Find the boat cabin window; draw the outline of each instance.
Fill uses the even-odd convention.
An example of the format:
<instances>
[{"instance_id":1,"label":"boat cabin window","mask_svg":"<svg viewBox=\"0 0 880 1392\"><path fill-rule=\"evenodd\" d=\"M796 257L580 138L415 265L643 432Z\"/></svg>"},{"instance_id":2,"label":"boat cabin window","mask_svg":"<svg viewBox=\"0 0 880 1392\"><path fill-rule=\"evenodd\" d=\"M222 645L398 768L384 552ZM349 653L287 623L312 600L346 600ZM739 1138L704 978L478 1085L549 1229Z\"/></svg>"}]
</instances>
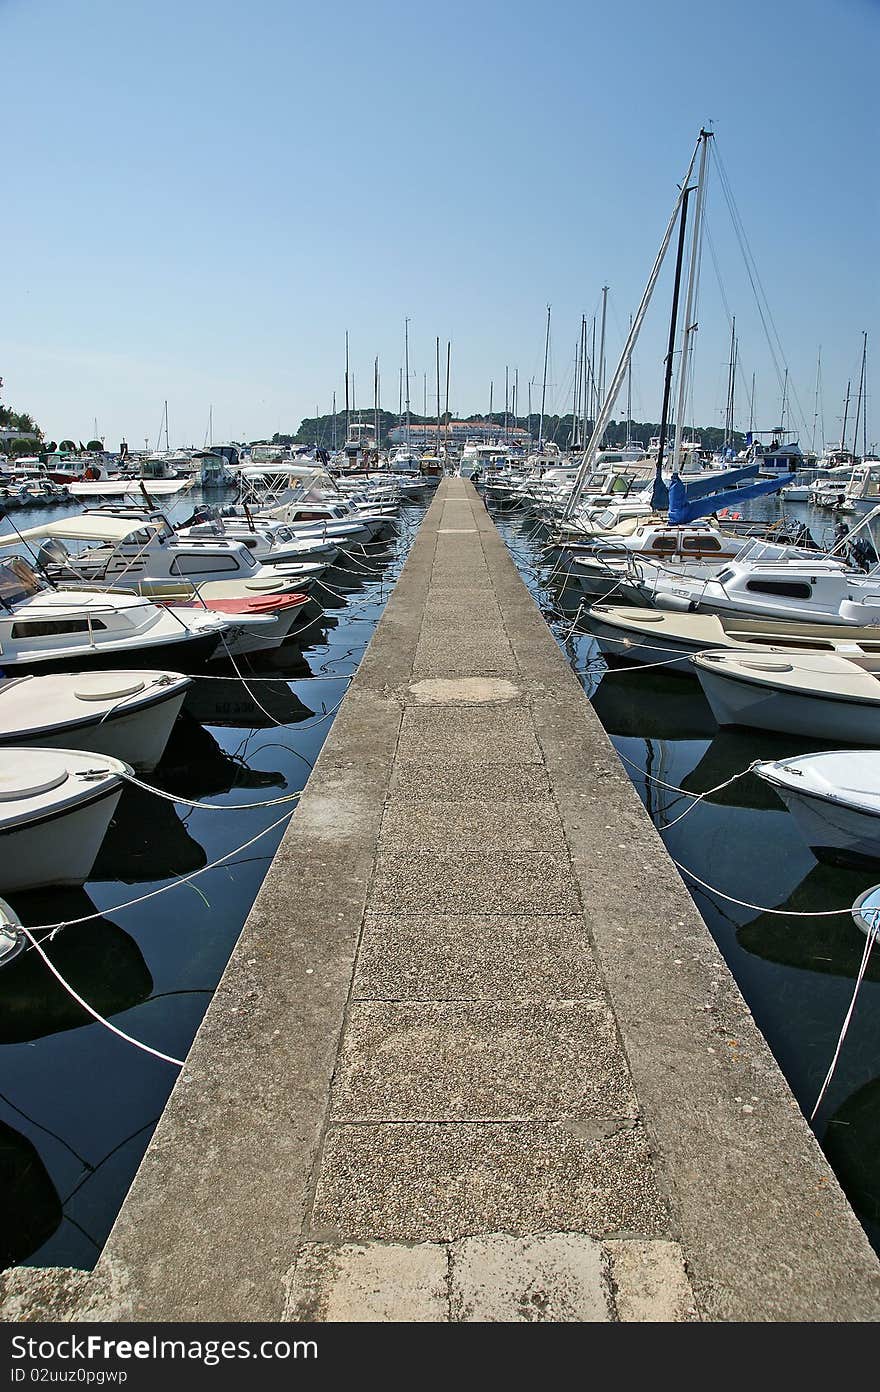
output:
<instances>
[{"instance_id":1,"label":"boat cabin window","mask_svg":"<svg viewBox=\"0 0 880 1392\"><path fill-rule=\"evenodd\" d=\"M199 554L195 553L176 556L170 568L170 574L175 575L189 576L220 571L236 571L240 568L237 559L231 555L221 555L214 553Z\"/></svg>"},{"instance_id":2,"label":"boat cabin window","mask_svg":"<svg viewBox=\"0 0 880 1392\"><path fill-rule=\"evenodd\" d=\"M683 542L683 547L684 551L699 552L720 551L721 545L717 538L706 536L693 538L685 538Z\"/></svg>"},{"instance_id":3,"label":"boat cabin window","mask_svg":"<svg viewBox=\"0 0 880 1392\"><path fill-rule=\"evenodd\" d=\"M812 595L812 588L808 583L789 581L763 580L749 580L746 587L751 592L763 594L801 599L810 599Z\"/></svg>"},{"instance_id":4,"label":"boat cabin window","mask_svg":"<svg viewBox=\"0 0 880 1392\"><path fill-rule=\"evenodd\" d=\"M11 605L39 593L42 587L39 579L30 565L25 560L16 557L0 564L0 602Z\"/></svg>"},{"instance_id":5,"label":"boat cabin window","mask_svg":"<svg viewBox=\"0 0 880 1392\"><path fill-rule=\"evenodd\" d=\"M735 573L732 569L726 568L719 573L717 577L718 582L723 585L733 577Z\"/></svg>"},{"instance_id":6,"label":"boat cabin window","mask_svg":"<svg viewBox=\"0 0 880 1392\"><path fill-rule=\"evenodd\" d=\"M101 620L91 619L91 625L87 618L62 619L51 619L18 620L12 626L11 638L27 639L41 637L52 637L75 633L87 633L91 626L91 630L106 630L106 625Z\"/></svg>"},{"instance_id":7,"label":"boat cabin window","mask_svg":"<svg viewBox=\"0 0 880 1392\"><path fill-rule=\"evenodd\" d=\"M675 537L671 536L659 536L653 541L651 549L658 552L673 552L677 549L677 545Z\"/></svg>"}]
</instances>

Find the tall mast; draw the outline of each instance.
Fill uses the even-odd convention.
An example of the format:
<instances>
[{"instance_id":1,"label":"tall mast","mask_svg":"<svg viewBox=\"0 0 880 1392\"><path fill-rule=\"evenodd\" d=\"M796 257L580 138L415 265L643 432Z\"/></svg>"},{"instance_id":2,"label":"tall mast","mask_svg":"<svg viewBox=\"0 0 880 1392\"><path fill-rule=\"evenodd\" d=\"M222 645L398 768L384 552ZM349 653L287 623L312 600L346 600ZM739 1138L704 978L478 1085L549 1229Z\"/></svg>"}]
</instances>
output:
<instances>
[{"instance_id":1,"label":"tall mast","mask_svg":"<svg viewBox=\"0 0 880 1392\"><path fill-rule=\"evenodd\" d=\"M504 419L504 443L508 444L508 424L509 402L509 368L507 364L505 367L505 396Z\"/></svg>"},{"instance_id":2,"label":"tall mast","mask_svg":"<svg viewBox=\"0 0 880 1392\"><path fill-rule=\"evenodd\" d=\"M753 371L752 378L751 389L749 427L749 433L752 434L754 427L754 412L755 390L755 374Z\"/></svg>"},{"instance_id":3,"label":"tall mast","mask_svg":"<svg viewBox=\"0 0 880 1392\"><path fill-rule=\"evenodd\" d=\"M858 391L855 423L853 441L853 455L856 456L858 448L858 434L861 411L863 393L865 382L866 352L866 346L867 334L865 330L863 334L863 350Z\"/></svg>"},{"instance_id":4,"label":"tall mast","mask_svg":"<svg viewBox=\"0 0 880 1392\"><path fill-rule=\"evenodd\" d=\"M632 362L630 357L627 370L627 414L626 437L626 447L629 448L631 441L631 416L632 412L631 407L632 383ZM630 332L632 328L632 317L630 314Z\"/></svg>"},{"instance_id":5,"label":"tall mast","mask_svg":"<svg viewBox=\"0 0 880 1392\"><path fill-rule=\"evenodd\" d=\"M786 367L784 373L783 393L782 398L780 425L780 432L784 437L785 431L785 415L787 403L787 394L788 368Z\"/></svg>"},{"instance_id":6,"label":"tall mast","mask_svg":"<svg viewBox=\"0 0 880 1392\"><path fill-rule=\"evenodd\" d=\"M439 456L441 442L441 413L440 380L440 344L439 335L436 338L436 387L437 421L436 451Z\"/></svg>"},{"instance_id":7,"label":"tall mast","mask_svg":"<svg viewBox=\"0 0 880 1392\"><path fill-rule=\"evenodd\" d=\"M656 462L655 483L662 481L663 454L666 440L677 322L686 227L688 199L693 189L686 184L682 195L678 244L665 371L657 461Z\"/></svg>"},{"instance_id":8,"label":"tall mast","mask_svg":"<svg viewBox=\"0 0 880 1392\"><path fill-rule=\"evenodd\" d=\"M816 383L814 399L814 414L813 427L811 439L811 453L815 454L816 431L819 413L819 404L821 377L821 344L818 351L817 362Z\"/></svg>"},{"instance_id":9,"label":"tall mast","mask_svg":"<svg viewBox=\"0 0 880 1392\"><path fill-rule=\"evenodd\" d=\"M405 321L405 366L406 388L406 441L407 449L410 449L410 408L409 385L408 331L408 317Z\"/></svg>"},{"instance_id":10,"label":"tall mast","mask_svg":"<svg viewBox=\"0 0 880 1392\"><path fill-rule=\"evenodd\" d=\"M679 368L679 386L675 427L675 440L672 471L675 475L680 471L681 449L686 407L690 360L697 324L692 320L695 312L700 256L703 212L705 192L708 145L711 133L701 129L700 138L701 146L697 188L697 196L692 235L691 255L684 317L682 327L681 354Z\"/></svg>"},{"instance_id":11,"label":"tall mast","mask_svg":"<svg viewBox=\"0 0 880 1392\"><path fill-rule=\"evenodd\" d=\"M840 447L843 451L846 448L845 443L848 418L848 412L850 396L851 381L848 381L847 385L844 408L843 425L841 435Z\"/></svg>"},{"instance_id":12,"label":"tall mast","mask_svg":"<svg viewBox=\"0 0 880 1392\"><path fill-rule=\"evenodd\" d=\"M169 452L169 440L168 417L168 404L166 399L164 404L165 406L165 430L166 452Z\"/></svg>"},{"instance_id":13,"label":"tall mast","mask_svg":"<svg viewBox=\"0 0 880 1392\"><path fill-rule=\"evenodd\" d=\"M595 313L592 318L591 345L590 367L592 407L590 415L592 428L597 417L600 403L595 372L596 354L596 318Z\"/></svg>"},{"instance_id":14,"label":"tall mast","mask_svg":"<svg viewBox=\"0 0 880 1392\"><path fill-rule=\"evenodd\" d=\"M449 428L449 399L450 377L451 355L451 341L447 341L447 354L446 377L445 391L446 443L448 448Z\"/></svg>"},{"instance_id":15,"label":"tall mast","mask_svg":"<svg viewBox=\"0 0 880 1392\"><path fill-rule=\"evenodd\" d=\"M518 428L518 420L517 416L518 406L518 366L514 371L513 403L512 404L513 428L515 432Z\"/></svg>"},{"instance_id":16,"label":"tall mast","mask_svg":"<svg viewBox=\"0 0 880 1392\"><path fill-rule=\"evenodd\" d=\"M598 395L600 401L604 402L605 396L605 344L606 326L607 296L609 287L605 285L602 291L602 308L600 341Z\"/></svg>"},{"instance_id":17,"label":"tall mast","mask_svg":"<svg viewBox=\"0 0 880 1392\"><path fill-rule=\"evenodd\" d=\"M336 394L333 390L332 397L332 442L334 453L337 447L337 423L336 400Z\"/></svg>"},{"instance_id":18,"label":"tall mast","mask_svg":"<svg viewBox=\"0 0 880 1392\"><path fill-rule=\"evenodd\" d=\"M577 442L578 400L579 377L580 371L580 339L576 346L574 360L573 377L572 422L569 437L569 447L574 448Z\"/></svg>"},{"instance_id":19,"label":"tall mast","mask_svg":"<svg viewBox=\"0 0 880 1392\"><path fill-rule=\"evenodd\" d=\"M379 439L380 432L379 421L379 378L378 355L374 359L374 427L375 445L378 462Z\"/></svg>"},{"instance_id":20,"label":"tall mast","mask_svg":"<svg viewBox=\"0 0 880 1392\"><path fill-rule=\"evenodd\" d=\"M345 336L345 442L348 443L350 435L350 412L349 389L349 336L347 330Z\"/></svg>"},{"instance_id":21,"label":"tall mast","mask_svg":"<svg viewBox=\"0 0 880 1392\"><path fill-rule=\"evenodd\" d=\"M735 316L733 316L731 330L730 357L728 367L728 376L725 424L724 447L729 447L732 443L733 419L733 400L735 361Z\"/></svg>"},{"instance_id":22,"label":"tall mast","mask_svg":"<svg viewBox=\"0 0 880 1392\"><path fill-rule=\"evenodd\" d=\"M621 388L627 363L637 340L659 276L691 175L699 145L699 141L691 159L658 251L611 384L594 425L592 435L583 455L574 487L570 493L563 512L563 521L571 516L579 501L587 474L593 466L597 450L618 394Z\"/></svg>"},{"instance_id":23,"label":"tall mast","mask_svg":"<svg viewBox=\"0 0 880 1392\"><path fill-rule=\"evenodd\" d=\"M541 453L543 442L543 430L546 399L546 387L549 350L550 324L551 306L547 305L547 317L542 387L541 410L539 425L538 453Z\"/></svg>"},{"instance_id":24,"label":"tall mast","mask_svg":"<svg viewBox=\"0 0 880 1392\"><path fill-rule=\"evenodd\" d=\"M492 424L493 406L493 401L494 381L490 380L489 410L489 423Z\"/></svg>"}]
</instances>

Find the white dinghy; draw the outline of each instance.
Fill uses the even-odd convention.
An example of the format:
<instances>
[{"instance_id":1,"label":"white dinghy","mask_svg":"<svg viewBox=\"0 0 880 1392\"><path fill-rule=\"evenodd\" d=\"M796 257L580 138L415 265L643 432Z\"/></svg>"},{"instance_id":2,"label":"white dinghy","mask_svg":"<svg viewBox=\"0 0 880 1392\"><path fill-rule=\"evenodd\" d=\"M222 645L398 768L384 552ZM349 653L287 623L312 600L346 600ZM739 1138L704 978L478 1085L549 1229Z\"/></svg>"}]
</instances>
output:
<instances>
[{"instance_id":1,"label":"white dinghy","mask_svg":"<svg viewBox=\"0 0 880 1392\"><path fill-rule=\"evenodd\" d=\"M753 771L772 786L791 813L807 844L820 858L853 862L880 861L880 750L854 749L816 753L757 765Z\"/></svg>"},{"instance_id":2,"label":"white dinghy","mask_svg":"<svg viewBox=\"0 0 880 1392\"><path fill-rule=\"evenodd\" d=\"M146 772L160 761L191 682L188 677L177 673L129 670L122 672L81 672L19 677L0 682L0 749L18 746L80 749L91 753L110 756Z\"/></svg>"},{"instance_id":3,"label":"white dinghy","mask_svg":"<svg viewBox=\"0 0 880 1392\"><path fill-rule=\"evenodd\" d=\"M52 885L80 885L88 878L120 797L128 767L118 760L70 749L20 748L0 751L0 893L4 894Z\"/></svg>"},{"instance_id":4,"label":"white dinghy","mask_svg":"<svg viewBox=\"0 0 880 1392\"><path fill-rule=\"evenodd\" d=\"M726 651L697 654L690 659L718 724L742 726L849 744L880 745L880 659L860 656L858 661L836 653L800 653L784 651L748 654Z\"/></svg>"}]
</instances>

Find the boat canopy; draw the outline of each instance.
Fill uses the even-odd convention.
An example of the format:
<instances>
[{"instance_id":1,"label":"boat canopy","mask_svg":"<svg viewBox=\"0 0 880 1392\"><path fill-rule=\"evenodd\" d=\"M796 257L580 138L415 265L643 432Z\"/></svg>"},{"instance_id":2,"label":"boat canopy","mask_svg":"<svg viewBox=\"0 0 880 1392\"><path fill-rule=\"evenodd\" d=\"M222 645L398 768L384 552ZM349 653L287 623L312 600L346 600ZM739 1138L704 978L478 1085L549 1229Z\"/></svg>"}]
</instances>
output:
<instances>
[{"instance_id":1,"label":"boat canopy","mask_svg":"<svg viewBox=\"0 0 880 1392\"><path fill-rule=\"evenodd\" d=\"M150 519L114 516L97 513L84 513L77 516L62 519L36 527L0 536L0 546L17 546L23 541L50 539L120 543L126 540L130 535L146 526L156 526Z\"/></svg>"}]
</instances>

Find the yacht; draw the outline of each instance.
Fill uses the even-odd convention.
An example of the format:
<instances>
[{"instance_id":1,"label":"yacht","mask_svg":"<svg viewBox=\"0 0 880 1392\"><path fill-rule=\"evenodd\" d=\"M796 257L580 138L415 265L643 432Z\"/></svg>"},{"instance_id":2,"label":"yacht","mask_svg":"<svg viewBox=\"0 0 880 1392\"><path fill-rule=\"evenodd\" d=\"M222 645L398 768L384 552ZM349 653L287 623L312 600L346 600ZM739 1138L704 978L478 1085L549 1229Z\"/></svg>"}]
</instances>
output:
<instances>
[{"instance_id":1,"label":"yacht","mask_svg":"<svg viewBox=\"0 0 880 1392\"><path fill-rule=\"evenodd\" d=\"M79 670L90 666L106 669L143 667L150 658L159 659L161 667L185 668L212 658L231 628L228 618L207 612L158 606L138 596L84 588L64 590L50 587L21 556L0 562L0 667L7 675Z\"/></svg>"}]
</instances>

